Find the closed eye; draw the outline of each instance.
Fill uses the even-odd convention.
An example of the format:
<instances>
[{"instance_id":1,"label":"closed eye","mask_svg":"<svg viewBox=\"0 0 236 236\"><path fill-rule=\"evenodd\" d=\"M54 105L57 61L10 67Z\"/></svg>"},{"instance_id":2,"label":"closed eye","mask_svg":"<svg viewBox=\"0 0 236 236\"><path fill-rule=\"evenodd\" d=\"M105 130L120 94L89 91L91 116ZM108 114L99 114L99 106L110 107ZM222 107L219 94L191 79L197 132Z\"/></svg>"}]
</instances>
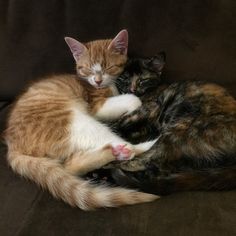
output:
<instances>
[{"instance_id":1,"label":"closed eye","mask_svg":"<svg viewBox=\"0 0 236 236\"><path fill-rule=\"evenodd\" d=\"M111 66L110 66L105 69L106 71L111 69L119 67L118 65L113 65Z\"/></svg>"},{"instance_id":2,"label":"closed eye","mask_svg":"<svg viewBox=\"0 0 236 236\"><path fill-rule=\"evenodd\" d=\"M80 69L84 70L89 71L91 72L92 70L88 67L83 67Z\"/></svg>"},{"instance_id":3,"label":"closed eye","mask_svg":"<svg viewBox=\"0 0 236 236\"><path fill-rule=\"evenodd\" d=\"M107 67L104 72L108 73L108 74L116 76L120 74L123 70L123 66L121 65L114 65Z\"/></svg>"},{"instance_id":4,"label":"closed eye","mask_svg":"<svg viewBox=\"0 0 236 236\"><path fill-rule=\"evenodd\" d=\"M151 79L147 78L142 78L140 81L140 83L144 82L144 83L149 81Z\"/></svg>"},{"instance_id":5,"label":"closed eye","mask_svg":"<svg viewBox=\"0 0 236 236\"><path fill-rule=\"evenodd\" d=\"M124 67L124 63L120 63L122 64L118 64L112 65L106 68L105 70L107 70L115 68L120 68Z\"/></svg>"},{"instance_id":6,"label":"closed eye","mask_svg":"<svg viewBox=\"0 0 236 236\"><path fill-rule=\"evenodd\" d=\"M92 74L92 70L90 68L86 67L80 67L78 68L81 74L85 75Z\"/></svg>"}]
</instances>

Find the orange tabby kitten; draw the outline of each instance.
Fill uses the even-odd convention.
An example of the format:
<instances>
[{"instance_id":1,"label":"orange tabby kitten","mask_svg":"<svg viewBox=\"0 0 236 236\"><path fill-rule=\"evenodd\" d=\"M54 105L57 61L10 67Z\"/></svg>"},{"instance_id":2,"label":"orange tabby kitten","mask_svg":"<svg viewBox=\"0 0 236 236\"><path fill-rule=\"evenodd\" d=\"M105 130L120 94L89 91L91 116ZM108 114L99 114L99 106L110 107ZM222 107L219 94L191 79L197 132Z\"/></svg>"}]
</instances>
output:
<instances>
[{"instance_id":1,"label":"orange tabby kitten","mask_svg":"<svg viewBox=\"0 0 236 236\"><path fill-rule=\"evenodd\" d=\"M103 186L96 186L76 176L85 174L90 171L101 167L114 160L126 160L132 158L137 154L147 151L156 141L133 145L123 140L97 120L111 120L119 118L122 114L131 112L141 105L140 99L129 94L116 96L116 91L113 84L115 79L122 71L127 58L128 34L124 29L112 40L98 40L83 44L71 38L65 38L76 62L77 75L62 75L49 77L33 84L17 100L9 116L5 137L8 147L8 161L13 170L21 175L34 181L51 192L56 198L60 198L71 205L87 210L99 207L113 207L125 204L132 204L151 201L157 198L157 196L121 188L111 188Z\"/></svg>"}]
</instances>

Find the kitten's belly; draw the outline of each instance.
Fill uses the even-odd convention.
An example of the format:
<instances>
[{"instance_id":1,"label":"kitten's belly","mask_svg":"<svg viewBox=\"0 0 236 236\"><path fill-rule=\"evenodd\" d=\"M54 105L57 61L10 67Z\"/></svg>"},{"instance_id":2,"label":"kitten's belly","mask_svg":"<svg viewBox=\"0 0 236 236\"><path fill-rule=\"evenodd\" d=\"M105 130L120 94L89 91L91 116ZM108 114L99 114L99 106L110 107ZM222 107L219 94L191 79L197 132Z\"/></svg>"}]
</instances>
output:
<instances>
[{"instance_id":1,"label":"kitten's belly","mask_svg":"<svg viewBox=\"0 0 236 236\"><path fill-rule=\"evenodd\" d=\"M114 134L112 132L108 127L99 122L91 116L82 111L77 108L73 108L73 118L70 127L70 144L73 151L84 151L96 149L100 148L109 143L122 141L120 140L122 139L118 137Z\"/></svg>"}]
</instances>

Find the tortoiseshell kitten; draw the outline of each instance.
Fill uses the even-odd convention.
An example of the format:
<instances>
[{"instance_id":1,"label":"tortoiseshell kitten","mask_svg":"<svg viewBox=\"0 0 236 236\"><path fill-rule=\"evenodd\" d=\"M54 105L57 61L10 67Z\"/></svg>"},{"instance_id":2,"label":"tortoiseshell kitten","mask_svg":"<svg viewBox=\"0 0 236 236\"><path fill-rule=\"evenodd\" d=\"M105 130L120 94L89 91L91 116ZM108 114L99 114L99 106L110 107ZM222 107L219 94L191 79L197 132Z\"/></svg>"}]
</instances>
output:
<instances>
[{"instance_id":1,"label":"tortoiseshell kitten","mask_svg":"<svg viewBox=\"0 0 236 236\"><path fill-rule=\"evenodd\" d=\"M138 188L151 193L166 194L177 191L192 190L218 190L231 189L236 188L236 101L225 89L217 85L198 81L179 82L168 85L161 83L160 76L165 63L165 55L162 53L155 57L148 59L143 59L131 60L128 64L124 72L117 81L117 86L121 93L133 93L141 98L143 105L132 113L121 118L118 122L118 126L117 131L131 142L140 142L154 137L159 139L154 146L147 152L130 161L119 163L113 166L113 177L117 184Z\"/></svg>"}]
</instances>

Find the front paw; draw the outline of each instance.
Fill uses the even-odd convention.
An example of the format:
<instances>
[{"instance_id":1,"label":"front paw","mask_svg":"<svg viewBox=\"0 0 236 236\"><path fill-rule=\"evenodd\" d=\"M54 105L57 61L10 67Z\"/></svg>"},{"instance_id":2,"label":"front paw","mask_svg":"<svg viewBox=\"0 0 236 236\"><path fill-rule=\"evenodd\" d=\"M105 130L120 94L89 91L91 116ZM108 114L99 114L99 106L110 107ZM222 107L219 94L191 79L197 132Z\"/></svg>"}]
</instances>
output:
<instances>
[{"instance_id":1,"label":"front paw","mask_svg":"<svg viewBox=\"0 0 236 236\"><path fill-rule=\"evenodd\" d=\"M136 96L132 94L128 94L126 95L127 97L127 112L124 114L129 114L131 113L140 107L141 107L142 103L140 99Z\"/></svg>"}]
</instances>

